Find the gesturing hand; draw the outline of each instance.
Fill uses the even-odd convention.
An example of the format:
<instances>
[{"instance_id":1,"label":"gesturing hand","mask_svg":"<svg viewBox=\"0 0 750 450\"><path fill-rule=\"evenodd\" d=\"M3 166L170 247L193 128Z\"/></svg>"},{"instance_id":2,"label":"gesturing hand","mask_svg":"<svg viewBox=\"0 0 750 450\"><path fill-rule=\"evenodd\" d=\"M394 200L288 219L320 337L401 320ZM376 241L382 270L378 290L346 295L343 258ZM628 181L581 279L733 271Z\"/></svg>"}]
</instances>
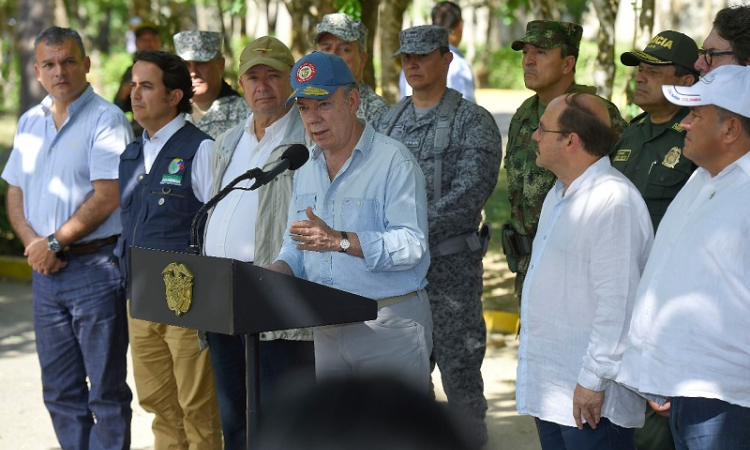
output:
<instances>
[{"instance_id":1,"label":"gesturing hand","mask_svg":"<svg viewBox=\"0 0 750 450\"><path fill-rule=\"evenodd\" d=\"M298 243L297 249L321 252L338 251L340 248L341 234L330 227L320 218L314 214L311 207L307 207L306 214L309 220L297 221L293 222L290 228L292 239Z\"/></svg>"}]
</instances>

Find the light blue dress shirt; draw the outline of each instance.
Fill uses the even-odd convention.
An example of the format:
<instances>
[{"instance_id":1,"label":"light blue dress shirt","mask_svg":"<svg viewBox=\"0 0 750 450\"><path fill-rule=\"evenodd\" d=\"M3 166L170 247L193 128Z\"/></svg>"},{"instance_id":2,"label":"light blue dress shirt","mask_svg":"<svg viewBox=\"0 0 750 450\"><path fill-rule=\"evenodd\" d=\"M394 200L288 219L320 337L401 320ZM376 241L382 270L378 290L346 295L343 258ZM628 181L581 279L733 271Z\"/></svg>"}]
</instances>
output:
<instances>
[{"instance_id":1,"label":"light blue dress shirt","mask_svg":"<svg viewBox=\"0 0 750 450\"><path fill-rule=\"evenodd\" d=\"M90 84L80 97L68 106L68 117L58 131L55 125L51 110L53 100L49 95L38 105L32 108L21 117L14 139L13 149L2 176L10 185L22 188L25 218L33 230L40 236L48 236L61 227L94 192L93 181L118 179L119 156L133 139L132 128L121 110L95 93ZM119 206L98 228L80 241L84 242L119 234L121 230Z\"/></svg>"},{"instance_id":2,"label":"light blue dress shirt","mask_svg":"<svg viewBox=\"0 0 750 450\"><path fill-rule=\"evenodd\" d=\"M424 175L409 151L397 141L375 131L368 123L353 152L334 179L330 181L323 151L318 146L313 147L310 161L299 170L295 178L293 196L289 211L289 220L282 249L277 259L286 262L297 277L374 299L379 299L406 294L424 288L427 283L425 278L429 264L427 206ZM315 252L298 250L288 230L294 221L307 220L306 210L308 206L333 229L357 234L364 254L362 258L339 252Z\"/></svg>"}]
</instances>

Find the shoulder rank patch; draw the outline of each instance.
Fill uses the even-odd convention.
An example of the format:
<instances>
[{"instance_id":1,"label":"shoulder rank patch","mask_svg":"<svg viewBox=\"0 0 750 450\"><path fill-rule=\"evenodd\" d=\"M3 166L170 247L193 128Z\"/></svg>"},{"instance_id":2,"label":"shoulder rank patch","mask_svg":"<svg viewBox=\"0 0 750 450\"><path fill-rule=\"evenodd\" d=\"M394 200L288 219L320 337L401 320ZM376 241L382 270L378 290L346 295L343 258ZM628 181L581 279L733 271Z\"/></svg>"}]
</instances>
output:
<instances>
[{"instance_id":1,"label":"shoulder rank patch","mask_svg":"<svg viewBox=\"0 0 750 450\"><path fill-rule=\"evenodd\" d=\"M679 161L681 156L681 149L678 147L673 147L665 156L661 164L666 167L670 168L674 168Z\"/></svg>"},{"instance_id":2,"label":"shoulder rank patch","mask_svg":"<svg viewBox=\"0 0 750 450\"><path fill-rule=\"evenodd\" d=\"M680 125L679 123L674 123L671 128L675 131L679 132L683 132L684 130Z\"/></svg>"},{"instance_id":3,"label":"shoulder rank patch","mask_svg":"<svg viewBox=\"0 0 750 450\"><path fill-rule=\"evenodd\" d=\"M632 150L628 149L622 149L618 150L614 158L614 162L624 162L628 160L630 155L631 155Z\"/></svg>"}]
</instances>

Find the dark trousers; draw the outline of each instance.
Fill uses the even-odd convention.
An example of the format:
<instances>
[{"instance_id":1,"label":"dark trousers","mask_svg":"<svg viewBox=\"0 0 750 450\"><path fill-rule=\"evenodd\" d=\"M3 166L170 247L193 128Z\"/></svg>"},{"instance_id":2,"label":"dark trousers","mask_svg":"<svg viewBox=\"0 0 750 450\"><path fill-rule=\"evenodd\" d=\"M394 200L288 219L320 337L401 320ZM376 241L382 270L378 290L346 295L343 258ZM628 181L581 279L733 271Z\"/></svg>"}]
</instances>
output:
<instances>
[{"instance_id":1,"label":"dark trousers","mask_svg":"<svg viewBox=\"0 0 750 450\"><path fill-rule=\"evenodd\" d=\"M536 419L537 427L542 450L635 450L634 429L621 427L612 423L607 418L602 417L595 430L586 423L581 431L576 427L572 427Z\"/></svg>"},{"instance_id":2,"label":"dark trousers","mask_svg":"<svg viewBox=\"0 0 750 450\"><path fill-rule=\"evenodd\" d=\"M245 337L220 334L208 332L207 336L210 349L210 358L215 380L220 414L225 445L225 450L244 450L246 446L246 384ZM315 383L314 346L312 341L273 340L260 342L261 407L265 409L273 403L274 398L283 392L284 387L292 383Z\"/></svg>"},{"instance_id":3,"label":"dark trousers","mask_svg":"<svg viewBox=\"0 0 750 450\"><path fill-rule=\"evenodd\" d=\"M676 448L680 450L750 450L750 408L739 406L715 399L684 397L675 397L671 399L670 418L670 424Z\"/></svg>"},{"instance_id":4,"label":"dark trousers","mask_svg":"<svg viewBox=\"0 0 750 450\"><path fill-rule=\"evenodd\" d=\"M44 402L50 414L56 434L62 448L83 450L128 449L130 445L131 400L132 394L126 382L127 365L126 356L128 342L126 304L121 285L119 270L112 252L114 245L108 245L97 253L69 258L67 267L56 273L46 276L33 271L32 288L33 312L37 351L41 367Z\"/></svg>"}]
</instances>

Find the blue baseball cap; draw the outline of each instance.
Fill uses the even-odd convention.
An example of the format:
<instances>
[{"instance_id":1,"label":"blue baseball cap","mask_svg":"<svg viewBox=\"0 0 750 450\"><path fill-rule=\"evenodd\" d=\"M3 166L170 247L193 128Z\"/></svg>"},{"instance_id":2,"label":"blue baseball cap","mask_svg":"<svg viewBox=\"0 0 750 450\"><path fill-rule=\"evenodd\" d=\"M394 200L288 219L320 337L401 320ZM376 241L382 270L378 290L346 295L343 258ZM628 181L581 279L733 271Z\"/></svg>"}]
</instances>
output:
<instances>
[{"instance_id":1,"label":"blue baseball cap","mask_svg":"<svg viewBox=\"0 0 750 450\"><path fill-rule=\"evenodd\" d=\"M344 60L336 55L315 51L301 58L293 67L290 74L290 79L293 91L286 103L287 107L292 100L300 97L318 100L323 100L331 96L339 86L356 83L354 76Z\"/></svg>"}]
</instances>

